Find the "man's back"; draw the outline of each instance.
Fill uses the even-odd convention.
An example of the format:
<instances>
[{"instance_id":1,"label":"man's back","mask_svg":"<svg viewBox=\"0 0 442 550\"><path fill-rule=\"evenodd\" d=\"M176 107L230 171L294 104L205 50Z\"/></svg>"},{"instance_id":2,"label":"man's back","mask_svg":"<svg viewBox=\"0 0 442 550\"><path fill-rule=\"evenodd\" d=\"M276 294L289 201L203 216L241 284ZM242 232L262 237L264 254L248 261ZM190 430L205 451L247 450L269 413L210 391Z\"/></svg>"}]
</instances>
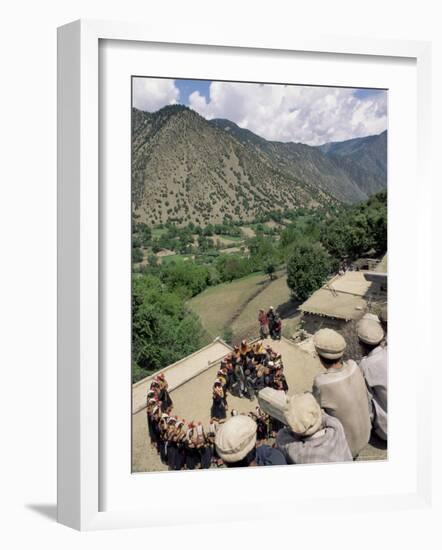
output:
<instances>
[{"instance_id":1,"label":"man's back","mask_svg":"<svg viewBox=\"0 0 442 550\"><path fill-rule=\"evenodd\" d=\"M362 449L367 445L370 437L371 428L369 399L363 376L357 365L354 361L350 360L338 368L329 368L326 373L318 375L314 380L313 392L322 408L330 415L339 419L342 424L353 457L357 456Z\"/></svg>"},{"instance_id":2,"label":"man's back","mask_svg":"<svg viewBox=\"0 0 442 550\"><path fill-rule=\"evenodd\" d=\"M288 463L295 464L321 463L351 461L352 457L341 422L337 419L323 412L323 428L309 437L302 437L295 434L287 427L280 430L277 435L276 442L277 448L283 453L286 458Z\"/></svg>"},{"instance_id":3,"label":"man's back","mask_svg":"<svg viewBox=\"0 0 442 550\"><path fill-rule=\"evenodd\" d=\"M388 390L388 376L387 353L387 348L378 346L362 359L359 365L371 394L373 403L374 413L373 425L376 432L382 439L387 440L387 424L388 402L387 398Z\"/></svg>"}]
</instances>

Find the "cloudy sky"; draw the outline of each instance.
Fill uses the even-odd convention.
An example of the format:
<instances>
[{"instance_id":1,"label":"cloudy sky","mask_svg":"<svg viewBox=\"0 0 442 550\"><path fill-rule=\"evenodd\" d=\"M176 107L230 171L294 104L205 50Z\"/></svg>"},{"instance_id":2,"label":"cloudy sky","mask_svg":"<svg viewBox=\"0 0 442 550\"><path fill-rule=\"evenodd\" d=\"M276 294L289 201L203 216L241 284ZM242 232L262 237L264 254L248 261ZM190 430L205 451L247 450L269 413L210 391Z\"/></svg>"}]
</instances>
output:
<instances>
[{"instance_id":1,"label":"cloudy sky","mask_svg":"<svg viewBox=\"0 0 442 550\"><path fill-rule=\"evenodd\" d=\"M133 81L133 106L142 110L153 112L168 104L182 104L191 108L207 119L218 118L225 118L269 140L301 142L312 145L317 145L332 141L338 141L380 133L387 128L387 91L366 89L240 83L197 80L181 80L135 77Z\"/></svg>"}]
</instances>

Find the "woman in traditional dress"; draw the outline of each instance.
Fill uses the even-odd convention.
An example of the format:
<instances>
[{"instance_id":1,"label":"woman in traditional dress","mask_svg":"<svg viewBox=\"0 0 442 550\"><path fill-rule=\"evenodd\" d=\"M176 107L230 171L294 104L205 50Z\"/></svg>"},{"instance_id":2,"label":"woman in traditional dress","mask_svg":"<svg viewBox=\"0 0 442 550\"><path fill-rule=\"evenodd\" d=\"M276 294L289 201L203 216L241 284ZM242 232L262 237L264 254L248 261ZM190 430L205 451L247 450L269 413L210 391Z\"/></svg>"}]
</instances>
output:
<instances>
[{"instance_id":1,"label":"woman in traditional dress","mask_svg":"<svg viewBox=\"0 0 442 550\"><path fill-rule=\"evenodd\" d=\"M167 464L167 434L168 422L169 416L165 413L161 413L161 419L159 423L159 431L160 435L159 448L160 458L163 463Z\"/></svg>"},{"instance_id":2,"label":"woman in traditional dress","mask_svg":"<svg viewBox=\"0 0 442 550\"><path fill-rule=\"evenodd\" d=\"M260 334L260 338L263 339L267 338L269 335L269 321L267 315L263 309L260 309L258 313L258 318Z\"/></svg>"},{"instance_id":3,"label":"woman in traditional dress","mask_svg":"<svg viewBox=\"0 0 442 550\"><path fill-rule=\"evenodd\" d=\"M176 438L176 424L177 420L176 417L170 416L167 422L167 426L165 435L167 443L167 463L170 470L174 469L175 464L176 460L177 447Z\"/></svg>"},{"instance_id":4,"label":"woman in traditional dress","mask_svg":"<svg viewBox=\"0 0 442 550\"><path fill-rule=\"evenodd\" d=\"M212 402L211 413L211 417L222 419L226 419L226 413L225 394L222 385L221 381L216 380L213 387Z\"/></svg>"},{"instance_id":5,"label":"woman in traditional dress","mask_svg":"<svg viewBox=\"0 0 442 550\"><path fill-rule=\"evenodd\" d=\"M277 340L280 340L281 338L282 326L282 322L280 316L276 314L274 319L273 326L272 337Z\"/></svg>"},{"instance_id":6,"label":"woman in traditional dress","mask_svg":"<svg viewBox=\"0 0 442 550\"><path fill-rule=\"evenodd\" d=\"M157 401L156 405L153 408L152 413L150 419L152 434L152 441L158 453L160 450L160 446L161 436L160 432L161 408L161 404Z\"/></svg>"},{"instance_id":7,"label":"woman in traditional dress","mask_svg":"<svg viewBox=\"0 0 442 550\"><path fill-rule=\"evenodd\" d=\"M222 459L218 456L215 445L215 437L221 423L217 418L212 417L209 426L207 434L207 441L210 446L212 454L212 464L218 467L222 467L223 463Z\"/></svg>"},{"instance_id":8,"label":"woman in traditional dress","mask_svg":"<svg viewBox=\"0 0 442 550\"><path fill-rule=\"evenodd\" d=\"M153 420L152 416L154 408L156 407L158 402L155 398L151 398L147 400L146 414L148 427L148 431L150 439L151 444L152 446L156 446L154 427Z\"/></svg>"},{"instance_id":9,"label":"woman in traditional dress","mask_svg":"<svg viewBox=\"0 0 442 550\"><path fill-rule=\"evenodd\" d=\"M156 378L159 385L159 399L162 403L162 411L168 413L172 410L173 402L168 391L168 384L165 379L164 374L160 373Z\"/></svg>"},{"instance_id":10,"label":"woman in traditional dress","mask_svg":"<svg viewBox=\"0 0 442 550\"><path fill-rule=\"evenodd\" d=\"M197 436L196 429L196 425L194 422L190 422L186 438L186 468L189 470L197 469L200 464L200 455L199 451L196 447L196 442Z\"/></svg>"},{"instance_id":11,"label":"woman in traditional dress","mask_svg":"<svg viewBox=\"0 0 442 550\"><path fill-rule=\"evenodd\" d=\"M175 437L176 444L175 463L173 469L176 470L181 470L184 468L186 461L186 442L185 444L188 429L184 419L182 420L178 420L176 424Z\"/></svg>"}]
</instances>

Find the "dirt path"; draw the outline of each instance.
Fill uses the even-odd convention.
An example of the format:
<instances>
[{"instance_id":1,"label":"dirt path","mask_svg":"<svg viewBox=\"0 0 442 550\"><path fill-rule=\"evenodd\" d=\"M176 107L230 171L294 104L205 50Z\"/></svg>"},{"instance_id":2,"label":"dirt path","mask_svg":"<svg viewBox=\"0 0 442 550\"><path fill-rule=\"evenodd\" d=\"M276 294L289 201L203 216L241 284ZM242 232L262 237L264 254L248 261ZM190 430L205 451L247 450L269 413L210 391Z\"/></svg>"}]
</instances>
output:
<instances>
[{"instance_id":1,"label":"dirt path","mask_svg":"<svg viewBox=\"0 0 442 550\"><path fill-rule=\"evenodd\" d=\"M261 294L270 286L273 281L277 279L277 276L276 279L268 280L263 282L261 287L249 296L246 301L241 304L237 309L231 318L226 322L225 327L232 326L237 319L241 316L244 310L248 305L250 303Z\"/></svg>"}]
</instances>

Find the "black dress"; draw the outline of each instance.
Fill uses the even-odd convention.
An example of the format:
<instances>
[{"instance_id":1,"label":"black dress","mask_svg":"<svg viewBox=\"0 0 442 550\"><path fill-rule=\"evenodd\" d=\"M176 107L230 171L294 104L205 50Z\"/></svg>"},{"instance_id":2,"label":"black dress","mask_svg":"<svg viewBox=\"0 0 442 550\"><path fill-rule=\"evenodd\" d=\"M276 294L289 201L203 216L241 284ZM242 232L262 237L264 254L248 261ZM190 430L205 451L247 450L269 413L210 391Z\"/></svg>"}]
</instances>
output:
<instances>
[{"instance_id":1,"label":"black dress","mask_svg":"<svg viewBox=\"0 0 442 550\"><path fill-rule=\"evenodd\" d=\"M212 460L213 453L212 452L212 448L210 444L207 444L200 449L201 467L202 469L206 469L210 468Z\"/></svg>"},{"instance_id":2,"label":"black dress","mask_svg":"<svg viewBox=\"0 0 442 550\"><path fill-rule=\"evenodd\" d=\"M176 470L181 470L183 469L185 464L186 464L186 447L184 442L180 441L178 441L175 456L175 463L173 469Z\"/></svg>"},{"instance_id":3,"label":"black dress","mask_svg":"<svg viewBox=\"0 0 442 550\"><path fill-rule=\"evenodd\" d=\"M159 399L161 402L161 408L162 412L166 412L173 404L173 402L167 389L163 388L162 388L159 394Z\"/></svg>"},{"instance_id":4,"label":"black dress","mask_svg":"<svg viewBox=\"0 0 442 550\"><path fill-rule=\"evenodd\" d=\"M223 397L215 394L213 396L213 400L211 410L211 418L225 419L226 417L226 409L224 399Z\"/></svg>"},{"instance_id":5,"label":"black dress","mask_svg":"<svg viewBox=\"0 0 442 550\"><path fill-rule=\"evenodd\" d=\"M160 437L159 420L156 418L152 416L151 418L150 416L150 423L152 436L152 441L155 445L157 449L158 453L160 449Z\"/></svg>"},{"instance_id":6,"label":"black dress","mask_svg":"<svg viewBox=\"0 0 442 550\"><path fill-rule=\"evenodd\" d=\"M167 443L167 462L169 469L173 470L176 462L177 447L177 443L170 438Z\"/></svg>"},{"instance_id":7,"label":"black dress","mask_svg":"<svg viewBox=\"0 0 442 550\"><path fill-rule=\"evenodd\" d=\"M165 464L167 464L167 449L168 443L164 433L161 433L160 437L159 446L160 460Z\"/></svg>"},{"instance_id":8,"label":"black dress","mask_svg":"<svg viewBox=\"0 0 442 550\"><path fill-rule=\"evenodd\" d=\"M193 447L191 447L187 446L186 451L186 465L187 469L191 470L196 469L200 462L200 455L199 450Z\"/></svg>"}]
</instances>

